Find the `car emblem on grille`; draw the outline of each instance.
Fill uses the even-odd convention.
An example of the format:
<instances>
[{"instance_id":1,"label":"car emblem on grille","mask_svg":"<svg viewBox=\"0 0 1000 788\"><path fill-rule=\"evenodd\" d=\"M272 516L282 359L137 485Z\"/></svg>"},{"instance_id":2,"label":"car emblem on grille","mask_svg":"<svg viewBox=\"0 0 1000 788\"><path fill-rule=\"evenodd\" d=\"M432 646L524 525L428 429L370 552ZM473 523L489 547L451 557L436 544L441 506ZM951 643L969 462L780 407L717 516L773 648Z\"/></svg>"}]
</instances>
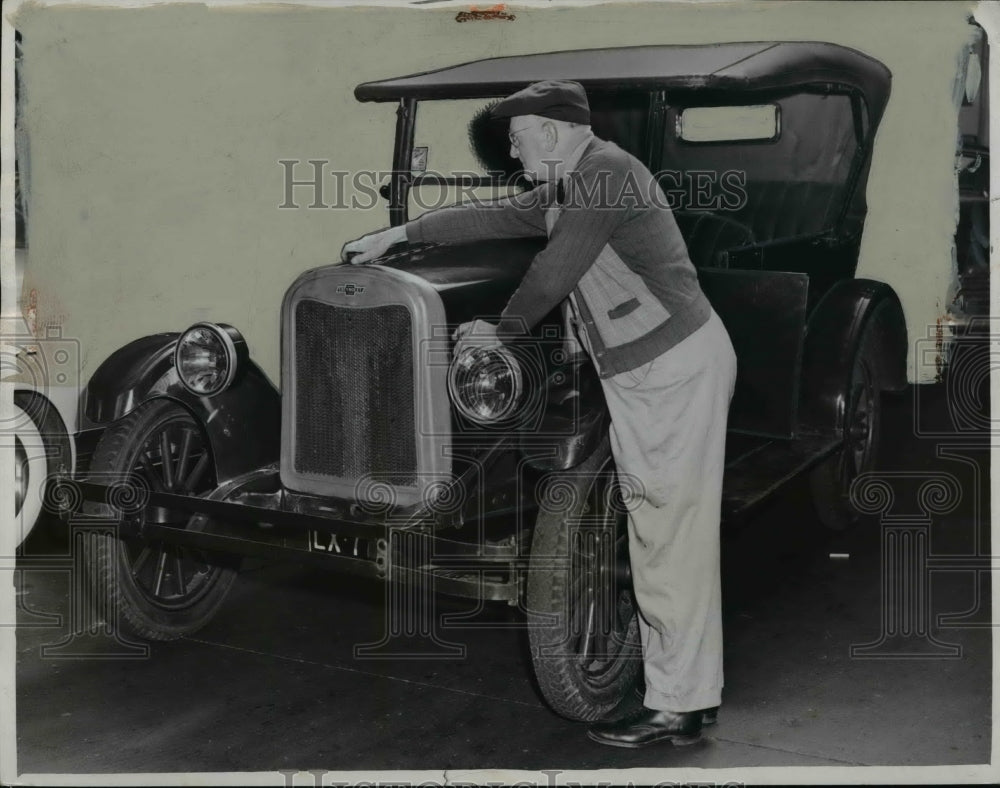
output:
<instances>
[{"instance_id":1,"label":"car emblem on grille","mask_svg":"<svg viewBox=\"0 0 1000 788\"><path fill-rule=\"evenodd\" d=\"M365 292L365 286L356 285L355 283L347 283L337 287L335 292L351 296Z\"/></svg>"}]
</instances>

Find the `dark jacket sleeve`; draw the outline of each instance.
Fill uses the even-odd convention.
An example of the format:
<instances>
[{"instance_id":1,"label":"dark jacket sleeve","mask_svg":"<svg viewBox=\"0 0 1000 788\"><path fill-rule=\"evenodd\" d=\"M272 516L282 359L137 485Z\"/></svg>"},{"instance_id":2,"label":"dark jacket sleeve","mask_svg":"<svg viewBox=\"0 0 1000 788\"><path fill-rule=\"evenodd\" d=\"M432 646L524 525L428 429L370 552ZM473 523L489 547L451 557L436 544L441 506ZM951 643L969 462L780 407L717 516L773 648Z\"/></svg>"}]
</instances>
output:
<instances>
[{"instance_id":1,"label":"dark jacket sleeve","mask_svg":"<svg viewBox=\"0 0 1000 788\"><path fill-rule=\"evenodd\" d=\"M478 240L544 236L546 231L544 213L550 189L547 184L512 197L489 202L472 202L429 212L406 224L407 241L412 242L429 242L451 244L470 242Z\"/></svg>"}]
</instances>

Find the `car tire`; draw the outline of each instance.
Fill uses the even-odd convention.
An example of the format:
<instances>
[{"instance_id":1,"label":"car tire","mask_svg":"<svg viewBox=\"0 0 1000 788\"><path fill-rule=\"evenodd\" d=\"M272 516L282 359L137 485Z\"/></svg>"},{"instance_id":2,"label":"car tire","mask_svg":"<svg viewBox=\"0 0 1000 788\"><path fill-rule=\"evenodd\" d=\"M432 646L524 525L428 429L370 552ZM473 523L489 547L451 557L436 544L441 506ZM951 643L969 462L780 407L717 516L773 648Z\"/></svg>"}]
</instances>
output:
<instances>
[{"instance_id":1,"label":"car tire","mask_svg":"<svg viewBox=\"0 0 1000 788\"><path fill-rule=\"evenodd\" d=\"M213 617L230 589L238 569L238 559L186 547L150 541L135 533L94 533L89 535L87 562L97 604L116 618L116 625L143 639L171 640L196 632ZM90 467L89 478L96 483L109 484L127 479L134 474L149 485L150 489L207 496L215 487L211 448L202 426L185 408L169 400L155 400L141 406L105 431L95 450ZM163 521L205 531L211 521L200 515L191 515L148 507L145 511ZM106 504L86 504L88 512L104 516L117 516ZM170 462L163 463L165 453Z\"/></svg>"},{"instance_id":2,"label":"car tire","mask_svg":"<svg viewBox=\"0 0 1000 788\"><path fill-rule=\"evenodd\" d=\"M821 523L829 529L839 531L847 529L858 521L859 513L851 504L850 490L853 482L860 475L874 470L877 466L882 416L882 394L883 386L880 372L882 360L879 346L878 315L877 311L870 319L855 353L845 404L843 448L815 468L809 476L813 504Z\"/></svg>"},{"instance_id":3,"label":"car tire","mask_svg":"<svg viewBox=\"0 0 1000 788\"><path fill-rule=\"evenodd\" d=\"M597 450L576 469L549 475L541 487L540 510L533 533L527 587L527 617L533 667L542 696L555 712L574 721L599 720L618 705L634 688L642 666L637 610L628 562L627 512L621 502L607 437Z\"/></svg>"},{"instance_id":4,"label":"car tire","mask_svg":"<svg viewBox=\"0 0 1000 788\"><path fill-rule=\"evenodd\" d=\"M44 396L32 390L16 390L14 394L15 411L17 415L16 442L15 501L20 530L19 536L22 542L39 523L51 538L65 541L66 527L56 507L57 502L49 499L48 486L54 478L71 476L74 471L73 443L65 423L56 406Z\"/></svg>"},{"instance_id":5,"label":"car tire","mask_svg":"<svg viewBox=\"0 0 1000 788\"><path fill-rule=\"evenodd\" d=\"M16 546L19 547L33 530L41 514L46 481L49 471L49 464L47 458L46 445L39 426L29 411L25 410L20 403L15 400L15 416L17 425L14 437L15 463L14 495L15 501L15 519L17 526Z\"/></svg>"}]
</instances>

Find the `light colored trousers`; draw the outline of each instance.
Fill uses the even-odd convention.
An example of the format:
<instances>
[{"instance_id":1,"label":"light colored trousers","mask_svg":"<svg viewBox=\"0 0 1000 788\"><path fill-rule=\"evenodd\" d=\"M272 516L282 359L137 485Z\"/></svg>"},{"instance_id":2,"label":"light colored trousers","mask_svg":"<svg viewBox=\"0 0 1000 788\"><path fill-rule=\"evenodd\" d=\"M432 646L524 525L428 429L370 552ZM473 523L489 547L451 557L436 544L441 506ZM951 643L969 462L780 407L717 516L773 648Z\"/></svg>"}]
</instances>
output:
<instances>
[{"instance_id":1,"label":"light colored trousers","mask_svg":"<svg viewBox=\"0 0 1000 788\"><path fill-rule=\"evenodd\" d=\"M706 324L649 364L602 380L611 418L611 447L618 470L635 478L642 486L644 497L630 503L629 526L630 563L639 608L646 686L644 705L655 710L690 711L719 705L723 686L720 555L720 517L727 416L736 376L736 358L724 325L714 311Z\"/></svg>"}]
</instances>

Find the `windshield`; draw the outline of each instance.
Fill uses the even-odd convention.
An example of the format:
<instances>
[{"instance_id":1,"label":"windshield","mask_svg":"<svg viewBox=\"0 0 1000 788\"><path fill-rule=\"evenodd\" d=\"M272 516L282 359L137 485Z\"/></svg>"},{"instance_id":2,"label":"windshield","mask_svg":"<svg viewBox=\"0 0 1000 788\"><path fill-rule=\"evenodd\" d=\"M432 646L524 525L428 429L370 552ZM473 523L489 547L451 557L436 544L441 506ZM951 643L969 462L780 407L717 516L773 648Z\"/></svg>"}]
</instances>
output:
<instances>
[{"instance_id":1,"label":"windshield","mask_svg":"<svg viewBox=\"0 0 1000 788\"><path fill-rule=\"evenodd\" d=\"M417 104L411 174L415 179L409 193L408 216L412 219L427 211L475 198L482 200L495 199L517 190L504 182L507 176L517 170L517 160L509 158L506 121L497 127L492 148L497 149L492 158L485 160L476 154L470 133L470 119L482 117L495 99L423 101ZM462 183L448 182L459 178Z\"/></svg>"},{"instance_id":2,"label":"windshield","mask_svg":"<svg viewBox=\"0 0 1000 788\"><path fill-rule=\"evenodd\" d=\"M422 101L417 104L411 174L415 179L408 198L408 216L412 219L429 210L469 199L495 199L515 192L530 185L518 176L521 161L510 156L507 119L492 119L487 112L498 98ZM647 91L594 92L590 97L592 129L598 137L612 141L644 161L648 160L647 132L650 100ZM448 182L461 179L463 183Z\"/></svg>"}]
</instances>

